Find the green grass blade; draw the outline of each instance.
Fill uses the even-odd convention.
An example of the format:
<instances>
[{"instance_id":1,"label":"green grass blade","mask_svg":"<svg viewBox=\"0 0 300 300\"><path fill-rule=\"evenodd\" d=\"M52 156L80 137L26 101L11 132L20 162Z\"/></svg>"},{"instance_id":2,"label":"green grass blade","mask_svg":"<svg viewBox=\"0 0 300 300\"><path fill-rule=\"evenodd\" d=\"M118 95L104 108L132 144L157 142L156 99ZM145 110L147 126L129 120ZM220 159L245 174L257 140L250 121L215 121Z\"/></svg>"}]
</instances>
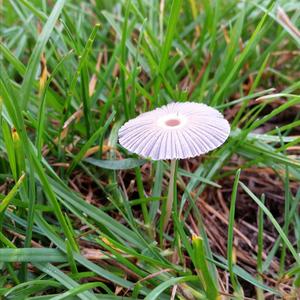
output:
<instances>
[{"instance_id":1,"label":"green grass blade","mask_svg":"<svg viewBox=\"0 0 300 300\"><path fill-rule=\"evenodd\" d=\"M274 226L285 244L290 251L294 258L297 263L300 264L300 260L299 256L281 227L268 209L262 202L262 201L255 196L249 189L248 187L241 182L239 182L241 186L244 190L256 203L263 211L268 217Z\"/></svg>"},{"instance_id":2,"label":"green grass blade","mask_svg":"<svg viewBox=\"0 0 300 300\"><path fill-rule=\"evenodd\" d=\"M92 158L86 158L84 161L96 166L102 168L110 170L123 170L132 169L142 165L146 163L147 161L148 160L141 159L137 159L131 158L119 160L100 160Z\"/></svg>"},{"instance_id":3,"label":"green grass blade","mask_svg":"<svg viewBox=\"0 0 300 300\"><path fill-rule=\"evenodd\" d=\"M159 103L158 98L160 85L161 83L161 75L165 75L165 72L168 64L169 58L169 54L172 44L173 40L176 30L176 25L179 19L181 4L182 0L173 0L172 3L170 14L168 21L167 30L165 35L165 39L162 48L162 52L159 64L159 68L158 69L159 73L155 83L155 87L156 103ZM165 104L165 100L161 102Z\"/></svg>"},{"instance_id":4,"label":"green grass blade","mask_svg":"<svg viewBox=\"0 0 300 300\"><path fill-rule=\"evenodd\" d=\"M60 251L56 249L36 248L23 248L17 249L3 248L5 249L0 249L0 261L5 262L56 262L54 263L62 262L66 262L67 260L66 256Z\"/></svg>"},{"instance_id":5,"label":"green grass blade","mask_svg":"<svg viewBox=\"0 0 300 300\"><path fill-rule=\"evenodd\" d=\"M66 0L58 0L55 5L38 39L27 66L22 85L22 109L26 109L29 102L33 84L42 53L46 44L49 39L52 32L64 6Z\"/></svg>"},{"instance_id":6,"label":"green grass blade","mask_svg":"<svg viewBox=\"0 0 300 300\"><path fill-rule=\"evenodd\" d=\"M230 279L235 293L239 299L243 299L243 291L233 271L233 266L235 263L233 244L234 234L234 227L235 211L237 196L238 184L241 170L239 169L236 173L233 187L232 191L230 207L230 212L228 228L227 252L228 267L230 275Z\"/></svg>"},{"instance_id":7,"label":"green grass blade","mask_svg":"<svg viewBox=\"0 0 300 300\"><path fill-rule=\"evenodd\" d=\"M11 190L8 194L0 203L0 213L2 213L6 208L14 197L18 191L23 182L25 178L25 174L23 174L19 179Z\"/></svg>"}]
</instances>

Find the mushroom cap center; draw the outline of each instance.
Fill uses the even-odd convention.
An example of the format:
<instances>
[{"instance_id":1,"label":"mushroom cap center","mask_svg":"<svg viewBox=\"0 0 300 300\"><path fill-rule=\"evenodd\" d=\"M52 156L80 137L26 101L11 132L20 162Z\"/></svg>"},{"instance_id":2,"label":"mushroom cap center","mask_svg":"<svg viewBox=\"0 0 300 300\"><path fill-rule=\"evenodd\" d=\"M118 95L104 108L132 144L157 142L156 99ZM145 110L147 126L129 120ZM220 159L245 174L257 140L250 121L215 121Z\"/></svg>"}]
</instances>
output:
<instances>
[{"instance_id":1,"label":"mushroom cap center","mask_svg":"<svg viewBox=\"0 0 300 300\"><path fill-rule=\"evenodd\" d=\"M157 125L168 130L177 130L182 127L184 127L187 122L187 117L180 113L176 112L174 113L170 113L160 116L157 120Z\"/></svg>"},{"instance_id":2,"label":"mushroom cap center","mask_svg":"<svg viewBox=\"0 0 300 300\"><path fill-rule=\"evenodd\" d=\"M178 119L168 119L170 120L166 120L165 123L167 126L174 127L180 125L181 121Z\"/></svg>"}]
</instances>

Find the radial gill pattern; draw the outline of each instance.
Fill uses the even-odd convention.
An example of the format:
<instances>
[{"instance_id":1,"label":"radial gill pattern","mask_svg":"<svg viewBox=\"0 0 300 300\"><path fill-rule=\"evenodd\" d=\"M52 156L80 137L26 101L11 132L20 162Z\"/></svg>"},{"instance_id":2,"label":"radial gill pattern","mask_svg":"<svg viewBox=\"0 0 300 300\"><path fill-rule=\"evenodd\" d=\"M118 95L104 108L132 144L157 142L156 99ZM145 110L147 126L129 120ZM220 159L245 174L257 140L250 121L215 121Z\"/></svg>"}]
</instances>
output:
<instances>
[{"instance_id":1,"label":"radial gill pattern","mask_svg":"<svg viewBox=\"0 0 300 300\"><path fill-rule=\"evenodd\" d=\"M222 145L229 135L230 131L230 126L228 122L219 111L206 105L192 102L179 102L172 103L142 114L124 124L119 131L119 143L126 149L143 157L149 157L154 160L173 159L181 159L193 157L206 153Z\"/></svg>"}]
</instances>

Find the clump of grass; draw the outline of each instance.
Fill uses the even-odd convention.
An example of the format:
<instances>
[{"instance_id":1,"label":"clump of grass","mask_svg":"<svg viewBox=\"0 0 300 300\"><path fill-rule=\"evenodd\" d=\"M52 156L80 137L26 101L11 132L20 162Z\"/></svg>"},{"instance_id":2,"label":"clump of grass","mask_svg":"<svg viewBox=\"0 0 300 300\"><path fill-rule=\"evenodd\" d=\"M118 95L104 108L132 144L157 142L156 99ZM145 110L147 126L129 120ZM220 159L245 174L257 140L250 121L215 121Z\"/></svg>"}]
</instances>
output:
<instances>
[{"instance_id":1,"label":"clump of grass","mask_svg":"<svg viewBox=\"0 0 300 300\"><path fill-rule=\"evenodd\" d=\"M2 275L0 279L0 296L6 299L184 299L249 298L266 299L290 297L296 299L299 286L299 224L298 207L300 198L299 179L299 87L297 66L299 41L297 1L282 1L280 10L273 2L247 3L240 1L166 1L49 1L9 1L2 2L0 37L0 150L0 266ZM171 174L165 162L151 163L131 155L118 145L117 132L126 119L174 100L206 103L222 111L232 125L232 134L225 146L199 159L180 162L177 169L177 200L173 208L174 221L162 234L159 222L168 187L165 178Z\"/></svg>"}]
</instances>

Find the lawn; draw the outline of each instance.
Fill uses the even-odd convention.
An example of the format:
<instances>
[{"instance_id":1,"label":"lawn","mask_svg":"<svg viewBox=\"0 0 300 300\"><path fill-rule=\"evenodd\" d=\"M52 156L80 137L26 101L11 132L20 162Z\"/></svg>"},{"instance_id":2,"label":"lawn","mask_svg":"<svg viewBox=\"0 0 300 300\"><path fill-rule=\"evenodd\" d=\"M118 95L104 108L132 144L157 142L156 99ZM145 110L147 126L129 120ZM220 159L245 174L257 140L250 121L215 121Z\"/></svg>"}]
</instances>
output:
<instances>
[{"instance_id":1,"label":"lawn","mask_svg":"<svg viewBox=\"0 0 300 300\"><path fill-rule=\"evenodd\" d=\"M186 300L207 299L300 299L300 219L299 215L300 183L300 5L298 1L182 0L83 0L5 0L0 2L0 299L107 299ZM133 153L121 145L118 135L123 124L146 112L162 107L171 102L193 102L202 107L206 104L218 110L230 124L230 135L223 145L205 154L175 161L166 159L156 160ZM169 212L168 207L169 199L173 203ZM178 121L171 119L172 127Z\"/></svg>"}]
</instances>

